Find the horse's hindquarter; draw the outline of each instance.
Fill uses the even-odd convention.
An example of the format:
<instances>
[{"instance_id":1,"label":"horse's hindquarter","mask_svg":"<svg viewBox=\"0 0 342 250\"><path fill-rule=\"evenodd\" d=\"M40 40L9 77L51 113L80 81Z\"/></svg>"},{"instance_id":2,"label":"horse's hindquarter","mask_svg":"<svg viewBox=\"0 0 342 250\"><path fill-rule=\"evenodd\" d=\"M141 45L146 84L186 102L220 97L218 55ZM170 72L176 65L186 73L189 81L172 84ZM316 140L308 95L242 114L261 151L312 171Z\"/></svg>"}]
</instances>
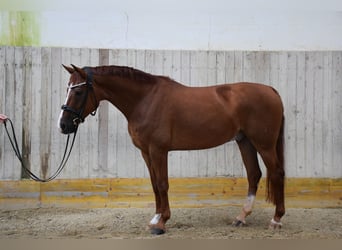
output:
<instances>
[{"instance_id":1,"label":"horse's hindquarter","mask_svg":"<svg viewBox=\"0 0 342 250\"><path fill-rule=\"evenodd\" d=\"M279 94L271 87L263 84L247 83L239 83L232 85L232 87L234 94L234 99L237 103L237 111L238 113L240 130L252 140L258 141L259 144L270 145L270 139L275 144L277 140L283 117L283 105Z\"/></svg>"}]
</instances>

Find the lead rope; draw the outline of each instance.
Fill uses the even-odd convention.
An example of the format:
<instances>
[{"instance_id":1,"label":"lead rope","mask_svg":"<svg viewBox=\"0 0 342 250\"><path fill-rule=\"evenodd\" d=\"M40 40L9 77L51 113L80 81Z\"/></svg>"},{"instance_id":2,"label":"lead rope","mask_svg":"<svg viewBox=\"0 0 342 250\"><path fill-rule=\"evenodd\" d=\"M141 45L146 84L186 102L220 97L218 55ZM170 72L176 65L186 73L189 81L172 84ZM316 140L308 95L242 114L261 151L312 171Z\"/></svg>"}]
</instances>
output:
<instances>
[{"instance_id":1,"label":"lead rope","mask_svg":"<svg viewBox=\"0 0 342 250\"><path fill-rule=\"evenodd\" d=\"M74 134L68 153L68 148L69 144L70 134L68 134L66 145L64 152L63 157L56 172L48 178L46 179L42 179L37 176L28 169L25 165L21 154L18 145L15 133L13 124L11 120L6 117L0 121L4 122L5 129L11 144L14 151L21 164L22 169L29 175L29 177L35 181L40 182L48 182L55 179L60 173L64 168L70 156L75 140L75 139L77 132L77 128ZM11 137L7 127L6 121L10 121L9 122L11 126L12 138Z\"/></svg>"}]
</instances>

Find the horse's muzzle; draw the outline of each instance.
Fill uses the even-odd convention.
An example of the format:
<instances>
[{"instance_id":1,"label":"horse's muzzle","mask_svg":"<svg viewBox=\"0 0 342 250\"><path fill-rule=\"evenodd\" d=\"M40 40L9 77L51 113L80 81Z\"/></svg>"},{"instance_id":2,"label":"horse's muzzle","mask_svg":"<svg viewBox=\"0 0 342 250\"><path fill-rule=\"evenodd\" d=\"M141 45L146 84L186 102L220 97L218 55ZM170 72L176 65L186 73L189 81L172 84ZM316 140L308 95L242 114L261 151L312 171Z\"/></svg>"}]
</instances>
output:
<instances>
[{"instance_id":1,"label":"horse's muzzle","mask_svg":"<svg viewBox=\"0 0 342 250\"><path fill-rule=\"evenodd\" d=\"M71 121L65 121L61 120L59 123L59 128L61 133L66 134L68 134L76 132L79 123L78 121L74 121L74 120L70 122Z\"/></svg>"}]
</instances>

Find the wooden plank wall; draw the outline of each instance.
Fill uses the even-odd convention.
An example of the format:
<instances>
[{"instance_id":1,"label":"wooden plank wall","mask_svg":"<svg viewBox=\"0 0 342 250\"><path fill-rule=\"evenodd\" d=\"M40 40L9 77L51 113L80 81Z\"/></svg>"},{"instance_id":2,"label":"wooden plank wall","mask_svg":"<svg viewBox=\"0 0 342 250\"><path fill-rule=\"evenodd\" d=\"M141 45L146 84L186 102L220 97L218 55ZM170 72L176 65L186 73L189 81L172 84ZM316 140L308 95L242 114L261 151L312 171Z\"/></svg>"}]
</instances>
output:
<instances>
[{"instance_id":1,"label":"wooden plank wall","mask_svg":"<svg viewBox=\"0 0 342 250\"><path fill-rule=\"evenodd\" d=\"M176 80L191 86L203 86L226 82L249 81L269 84L278 89L285 105L286 127L286 171L288 177L321 177L342 178L342 104L341 100L342 88L342 51L282 51L278 52L246 51L173 51L119 50L60 48L9 47L3 46L0 50L0 113L6 114L13 120L19 143L22 147L24 159L33 171L42 176L48 175L55 170L63 154L66 137L57 131L57 121L66 93L66 87L69 75L60 65L72 63L81 66L92 66L109 64L128 65L152 73L166 75ZM72 155L65 169L58 178L104 178L121 177L125 178L148 177L148 173L139 151L132 144L127 132L127 123L122 114L106 102L101 102L97 117L88 117L85 123L81 125ZM173 177L208 177L225 176L244 177L245 173L238 148L233 141L211 150L173 152L169 154L169 175ZM0 180L16 180L22 178L19 162L16 158L5 135L5 130L0 128Z\"/></svg>"}]
</instances>

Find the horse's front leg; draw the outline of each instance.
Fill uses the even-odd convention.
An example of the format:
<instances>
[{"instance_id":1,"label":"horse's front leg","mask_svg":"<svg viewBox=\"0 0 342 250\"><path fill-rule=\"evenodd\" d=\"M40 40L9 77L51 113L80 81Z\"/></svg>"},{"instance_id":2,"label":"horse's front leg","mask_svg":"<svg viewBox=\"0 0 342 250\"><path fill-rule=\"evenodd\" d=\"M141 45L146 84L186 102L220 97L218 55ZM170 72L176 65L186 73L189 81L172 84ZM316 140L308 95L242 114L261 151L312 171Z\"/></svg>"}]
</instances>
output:
<instances>
[{"instance_id":1,"label":"horse's front leg","mask_svg":"<svg viewBox=\"0 0 342 250\"><path fill-rule=\"evenodd\" d=\"M165 225L167 221L170 217L170 212L168 196L169 183L168 182L168 176L167 157L168 153L159 149L151 148L148 154L143 152L143 156L148 167L150 175L152 185L155 196L156 208L156 212L149 224L150 229L152 234L163 234L166 230Z\"/></svg>"}]
</instances>

